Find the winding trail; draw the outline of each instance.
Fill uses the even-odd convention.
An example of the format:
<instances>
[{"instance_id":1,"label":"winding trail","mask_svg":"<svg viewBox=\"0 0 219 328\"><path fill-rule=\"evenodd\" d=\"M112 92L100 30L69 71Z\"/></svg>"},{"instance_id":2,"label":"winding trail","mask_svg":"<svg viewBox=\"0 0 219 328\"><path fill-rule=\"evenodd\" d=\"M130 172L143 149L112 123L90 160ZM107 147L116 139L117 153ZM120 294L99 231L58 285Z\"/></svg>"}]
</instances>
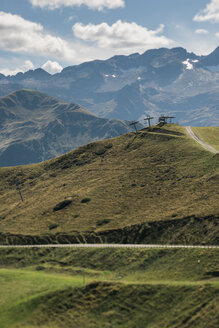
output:
<instances>
[{"instance_id":1,"label":"winding trail","mask_svg":"<svg viewBox=\"0 0 219 328\"><path fill-rule=\"evenodd\" d=\"M202 141L193 131L191 127L192 126L188 126L187 125L186 130L190 137L194 139L197 142L203 147L207 150L215 154L218 153L219 153L219 151L218 151L213 147Z\"/></svg>"},{"instance_id":2,"label":"winding trail","mask_svg":"<svg viewBox=\"0 0 219 328\"><path fill-rule=\"evenodd\" d=\"M151 244L44 244L42 245L0 245L0 248L167 248L165 249L174 248L189 249L193 248L200 249L208 249L219 248L219 246L215 245L204 246L202 245L171 245Z\"/></svg>"}]
</instances>

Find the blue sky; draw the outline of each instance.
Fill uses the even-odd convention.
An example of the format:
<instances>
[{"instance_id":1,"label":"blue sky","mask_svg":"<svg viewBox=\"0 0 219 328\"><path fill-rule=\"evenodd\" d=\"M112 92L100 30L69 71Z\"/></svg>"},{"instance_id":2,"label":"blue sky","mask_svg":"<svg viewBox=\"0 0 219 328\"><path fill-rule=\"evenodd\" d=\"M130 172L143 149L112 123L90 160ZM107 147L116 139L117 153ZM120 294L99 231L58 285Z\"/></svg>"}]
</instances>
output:
<instances>
[{"instance_id":1,"label":"blue sky","mask_svg":"<svg viewBox=\"0 0 219 328\"><path fill-rule=\"evenodd\" d=\"M181 46L200 55L208 54L219 45L219 0L80 0L0 0L0 72L6 75L41 67L53 74L59 71L64 67L95 59L106 59L117 54L126 55L137 52L142 53L149 49L164 47L172 48L177 46Z\"/></svg>"}]
</instances>

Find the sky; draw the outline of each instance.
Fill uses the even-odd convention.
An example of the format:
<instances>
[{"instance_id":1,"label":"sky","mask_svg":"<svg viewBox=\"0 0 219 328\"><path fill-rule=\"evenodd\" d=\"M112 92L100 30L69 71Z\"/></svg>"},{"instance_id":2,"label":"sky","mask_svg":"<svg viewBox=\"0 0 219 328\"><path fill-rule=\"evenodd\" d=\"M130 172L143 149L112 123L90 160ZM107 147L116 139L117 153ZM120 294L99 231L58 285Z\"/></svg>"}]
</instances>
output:
<instances>
[{"instance_id":1,"label":"sky","mask_svg":"<svg viewBox=\"0 0 219 328\"><path fill-rule=\"evenodd\" d=\"M167 48L182 47L199 55L206 55L213 51L219 44L219 0L0 0L0 73L7 75L14 75L18 72L23 72L41 67L52 74L59 72L65 67L96 59L104 60L115 55L129 55L137 52L142 53L150 49L165 47Z\"/></svg>"}]
</instances>

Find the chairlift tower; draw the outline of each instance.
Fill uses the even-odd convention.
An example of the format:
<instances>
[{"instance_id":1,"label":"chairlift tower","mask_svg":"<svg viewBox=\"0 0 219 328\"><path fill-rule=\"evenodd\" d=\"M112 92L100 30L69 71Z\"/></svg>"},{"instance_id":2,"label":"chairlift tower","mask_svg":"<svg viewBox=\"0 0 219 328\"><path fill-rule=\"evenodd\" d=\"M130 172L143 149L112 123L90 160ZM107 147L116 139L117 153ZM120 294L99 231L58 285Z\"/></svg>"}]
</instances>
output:
<instances>
[{"instance_id":1,"label":"chairlift tower","mask_svg":"<svg viewBox=\"0 0 219 328\"><path fill-rule=\"evenodd\" d=\"M172 123L172 119L176 118L173 116L169 116L166 118L170 120L169 124L170 123Z\"/></svg>"},{"instance_id":2,"label":"chairlift tower","mask_svg":"<svg viewBox=\"0 0 219 328\"><path fill-rule=\"evenodd\" d=\"M136 121L134 121L128 125L133 126L136 132L137 135L137 129L136 125L140 122Z\"/></svg>"},{"instance_id":3,"label":"chairlift tower","mask_svg":"<svg viewBox=\"0 0 219 328\"><path fill-rule=\"evenodd\" d=\"M172 119L176 117L173 116L161 115L158 120L158 123L165 124L169 123L168 122L168 119L170 119L170 124L172 120Z\"/></svg>"},{"instance_id":4,"label":"chairlift tower","mask_svg":"<svg viewBox=\"0 0 219 328\"><path fill-rule=\"evenodd\" d=\"M148 117L143 120L148 121L149 129L151 126L151 125L150 121L155 118L153 117L148 116Z\"/></svg>"},{"instance_id":5,"label":"chairlift tower","mask_svg":"<svg viewBox=\"0 0 219 328\"><path fill-rule=\"evenodd\" d=\"M22 194L21 189L18 182L16 182L17 190L18 190L22 203L24 200Z\"/></svg>"}]
</instances>

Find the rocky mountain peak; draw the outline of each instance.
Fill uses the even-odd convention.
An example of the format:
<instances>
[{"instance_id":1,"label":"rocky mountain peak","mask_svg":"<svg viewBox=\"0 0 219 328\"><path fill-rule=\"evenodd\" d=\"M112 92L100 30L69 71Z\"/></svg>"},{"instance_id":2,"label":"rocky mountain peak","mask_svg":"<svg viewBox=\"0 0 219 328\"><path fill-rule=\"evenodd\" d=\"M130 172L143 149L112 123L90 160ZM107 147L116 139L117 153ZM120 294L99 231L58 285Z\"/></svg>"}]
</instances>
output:
<instances>
[{"instance_id":1,"label":"rocky mountain peak","mask_svg":"<svg viewBox=\"0 0 219 328\"><path fill-rule=\"evenodd\" d=\"M219 45L215 50L208 55L203 57L201 61L201 65L202 64L206 66L215 66L219 65Z\"/></svg>"}]
</instances>

